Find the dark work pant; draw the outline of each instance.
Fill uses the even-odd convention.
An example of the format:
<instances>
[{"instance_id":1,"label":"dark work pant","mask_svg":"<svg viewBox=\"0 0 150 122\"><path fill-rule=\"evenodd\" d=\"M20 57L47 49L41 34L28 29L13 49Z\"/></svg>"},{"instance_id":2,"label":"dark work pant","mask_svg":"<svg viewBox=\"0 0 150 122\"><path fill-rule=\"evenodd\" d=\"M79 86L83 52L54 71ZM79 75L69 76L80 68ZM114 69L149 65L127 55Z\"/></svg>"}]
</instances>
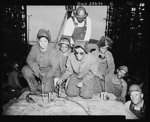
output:
<instances>
[{"instance_id":1,"label":"dark work pant","mask_svg":"<svg viewBox=\"0 0 150 122\"><path fill-rule=\"evenodd\" d=\"M43 82L43 90L41 84L38 83L40 82L36 80L36 77L32 69L27 65L22 68L22 73L27 82L28 82L31 92L33 91L40 90L41 91L42 89L42 92L49 92L53 91L54 87L54 85L53 78L49 77L51 78L43 78L38 80L42 80L40 81ZM33 78L32 79L32 80L29 79Z\"/></svg>"}]
</instances>

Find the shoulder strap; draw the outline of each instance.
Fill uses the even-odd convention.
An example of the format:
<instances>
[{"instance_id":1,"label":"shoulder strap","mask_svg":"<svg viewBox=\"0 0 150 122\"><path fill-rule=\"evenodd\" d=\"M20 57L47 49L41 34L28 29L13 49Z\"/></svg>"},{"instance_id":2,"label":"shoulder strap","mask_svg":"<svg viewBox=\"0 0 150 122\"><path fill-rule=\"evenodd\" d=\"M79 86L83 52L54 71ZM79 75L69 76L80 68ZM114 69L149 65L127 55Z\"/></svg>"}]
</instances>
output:
<instances>
[{"instance_id":1,"label":"shoulder strap","mask_svg":"<svg viewBox=\"0 0 150 122\"><path fill-rule=\"evenodd\" d=\"M78 23L75 22L75 19L72 15L71 17L75 26L79 25L78 24Z\"/></svg>"}]
</instances>

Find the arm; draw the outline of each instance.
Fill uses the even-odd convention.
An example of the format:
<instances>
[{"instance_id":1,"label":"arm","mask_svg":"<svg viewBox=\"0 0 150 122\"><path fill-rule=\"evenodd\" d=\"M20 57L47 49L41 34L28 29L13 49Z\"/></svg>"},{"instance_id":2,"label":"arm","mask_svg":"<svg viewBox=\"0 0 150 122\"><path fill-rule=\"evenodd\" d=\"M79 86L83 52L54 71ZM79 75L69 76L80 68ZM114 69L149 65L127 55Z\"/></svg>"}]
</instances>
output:
<instances>
[{"instance_id":1,"label":"arm","mask_svg":"<svg viewBox=\"0 0 150 122\"><path fill-rule=\"evenodd\" d=\"M67 60L66 67L67 67L65 72L60 79L62 79L62 81L63 81L69 78L70 75L73 74L73 70L71 64L71 58L73 58L73 54L71 53L68 58Z\"/></svg>"},{"instance_id":2,"label":"arm","mask_svg":"<svg viewBox=\"0 0 150 122\"><path fill-rule=\"evenodd\" d=\"M74 24L72 20L72 18L70 18L66 21L63 33L63 35L70 36L71 37L73 33L74 29Z\"/></svg>"},{"instance_id":3,"label":"arm","mask_svg":"<svg viewBox=\"0 0 150 122\"><path fill-rule=\"evenodd\" d=\"M126 96L127 92L127 83L123 80L122 82L123 88L121 96L124 97Z\"/></svg>"},{"instance_id":4,"label":"arm","mask_svg":"<svg viewBox=\"0 0 150 122\"><path fill-rule=\"evenodd\" d=\"M56 72L59 68L59 60L60 56L57 50L53 50L49 58L51 58L51 67L46 75L47 79L49 77L54 77L56 73Z\"/></svg>"},{"instance_id":5,"label":"arm","mask_svg":"<svg viewBox=\"0 0 150 122\"><path fill-rule=\"evenodd\" d=\"M95 57L90 55L88 58L89 59L84 60L87 62L83 63L83 64L80 68L80 73L78 77L78 78L82 78L86 76L90 70L94 75L99 76L100 76L100 72L99 74L98 69L97 61Z\"/></svg>"},{"instance_id":6,"label":"arm","mask_svg":"<svg viewBox=\"0 0 150 122\"><path fill-rule=\"evenodd\" d=\"M106 55L108 66L108 74L114 74L115 69L115 65L113 56L111 52L109 50L108 52L107 50Z\"/></svg>"},{"instance_id":7,"label":"arm","mask_svg":"<svg viewBox=\"0 0 150 122\"><path fill-rule=\"evenodd\" d=\"M87 19L87 28L86 33L84 39L85 41L89 41L91 36L91 20L88 16Z\"/></svg>"},{"instance_id":8,"label":"arm","mask_svg":"<svg viewBox=\"0 0 150 122\"><path fill-rule=\"evenodd\" d=\"M34 45L31 49L31 51L30 51L26 61L27 63L34 72L37 77L39 77L40 70L37 62L36 61L36 48Z\"/></svg>"}]
</instances>

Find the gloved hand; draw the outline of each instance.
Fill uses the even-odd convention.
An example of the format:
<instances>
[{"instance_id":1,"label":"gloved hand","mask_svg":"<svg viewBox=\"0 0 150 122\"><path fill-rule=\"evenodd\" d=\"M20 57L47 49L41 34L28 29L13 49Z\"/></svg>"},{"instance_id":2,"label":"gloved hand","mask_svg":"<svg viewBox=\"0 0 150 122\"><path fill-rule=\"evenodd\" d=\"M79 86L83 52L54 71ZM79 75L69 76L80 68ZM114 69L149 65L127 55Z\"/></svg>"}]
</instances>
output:
<instances>
[{"instance_id":1,"label":"gloved hand","mask_svg":"<svg viewBox=\"0 0 150 122\"><path fill-rule=\"evenodd\" d=\"M77 87L81 88L83 86L83 82L79 82L77 85Z\"/></svg>"},{"instance_id":2,"label":"gloved hand","mask_svg":"<svg viewBox=\"0 0 150 122\"><path fill-rule=\"evenodd\" d=\"M36 80L34 76L30 76L28 79L31 81L29 82L34 82Z\"/></svg>"},{"instance_id":3,"label":"gloved hand","mask_svg":"<svg viewBox=\"0 0 150 122\"><path fill-rule=\"evenodd\" d=\"M119 96L121 97L117 97L116 100L117 101L121 101L119 102L125 103L126 101L125 97Z\"/></svg>"},{"instance_id":4,"label":"gloved hand","mask_svg":"<svg viewBox=\"0 0 150 122\"><path fill-rule=\"evenodd\" d=\"M61 85L63 81L61 80L63 79L59 79L56 84L59 85Z\"/></svg>"},{"instance_id":5,"label":"gloved hand","mask_svg":"<svg viewBox=\"0 0 150 122\"><path fill-rule=\"evenodd\" d=\"M99 78L102 80L104 80L104 76L101 74L99 74Z\"/></svg>"}]
</instances>

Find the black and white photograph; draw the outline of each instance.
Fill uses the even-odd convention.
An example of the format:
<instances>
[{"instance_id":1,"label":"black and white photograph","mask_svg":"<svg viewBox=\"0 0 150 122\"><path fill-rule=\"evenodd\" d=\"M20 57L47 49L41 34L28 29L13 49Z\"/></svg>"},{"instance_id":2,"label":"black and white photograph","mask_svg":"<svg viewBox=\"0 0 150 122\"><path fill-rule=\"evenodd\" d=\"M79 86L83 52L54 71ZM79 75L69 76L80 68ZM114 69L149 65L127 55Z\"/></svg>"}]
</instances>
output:
<instances>
[{"instance_id":1,"label":"black and white photograph","mask_svg":"<svg viewBox=\"0 0 150 122\"><path fill-rule=\"evenodd\" d=\"M83 116L114 117L118 117L124 120L145 120L148 116L148 93L149 75L148 68L149 64L148 59L148 47L145 30L145 25L146 7L150 5L149 3L143 0L137 1L127 0L118 3L113 1L86 2L78 1L71 4L62 3L61 5L57 4L30 4L26 3L14 4L6 4L0 7L1 29L2 41L0 50L1 62L1 83L0 87L1 95L1 104L2 116Z\"/></svg>"}]
</instances>

